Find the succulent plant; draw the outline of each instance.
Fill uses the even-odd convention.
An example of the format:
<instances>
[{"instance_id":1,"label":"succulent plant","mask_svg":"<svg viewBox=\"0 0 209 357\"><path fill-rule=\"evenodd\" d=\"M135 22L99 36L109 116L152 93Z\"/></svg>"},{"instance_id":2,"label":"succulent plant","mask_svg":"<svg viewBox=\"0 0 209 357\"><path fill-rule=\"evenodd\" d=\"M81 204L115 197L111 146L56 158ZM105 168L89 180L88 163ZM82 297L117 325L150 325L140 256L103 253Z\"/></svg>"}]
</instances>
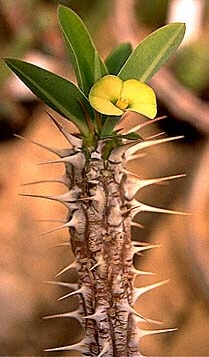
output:
<instances>
[{"instance_id":1,"label":"succulent plant","mask_svg":"<svg viewBox=\"0 0 209 357\"><path fill-rule=\"evenodd\" d=\"M79 351L83 356L100 357L121 357L140 356L140 340L142 336L171 330L143 330L138 327L138 322L145 322L149 324L152 320L143 316L135 310L135 302L142 294L165 283L164 281L140 288L135 287L134 282L136 276L149 273L135 269L133 262L133 256L155 246L131 240L131 227L137 214L144 211L168 213L174 213L173 211L150 206L135 199L136 193L144 187L179 176L174 176L144 180L127 170L127 163L135 158L138 151L145 148L177 139L179 137L143 139L138 133L141 127L151 123L157 112L156 96L152 88L145 83L151 78L177 48L183 39L185 27L182 23L169 24L157 30L146 38L133 50L128 42L121 44L114 49L105 61L101 59L83 22L73 11L66 7L58 6L58 18L69 56L77 78L77 85L53 73L26 62L15 59L5 59L8 66L39 98L58 113L75 125L76 133L70 133L50 114L48 114L69 143L69 149L58 150L48 147L45 143L41 146L57 155L57 159L50 162L65 164L65 175L59 181L66 186L66 193L58 196L39 196L62 202L68 209L68 215L65 223L60 228L69 228L71 247L76 260L65 269L77 269L79 279L77 283L68 285L70 290L62 299L76 295L79 303L77 310L59 316L77 318L84 332L84 338L78 343L67 346L56 346L46 351ZM146 116L146 121L127 131L120 129L121 120L128 122L130 111Z\"/></svg>"}]
</instances>

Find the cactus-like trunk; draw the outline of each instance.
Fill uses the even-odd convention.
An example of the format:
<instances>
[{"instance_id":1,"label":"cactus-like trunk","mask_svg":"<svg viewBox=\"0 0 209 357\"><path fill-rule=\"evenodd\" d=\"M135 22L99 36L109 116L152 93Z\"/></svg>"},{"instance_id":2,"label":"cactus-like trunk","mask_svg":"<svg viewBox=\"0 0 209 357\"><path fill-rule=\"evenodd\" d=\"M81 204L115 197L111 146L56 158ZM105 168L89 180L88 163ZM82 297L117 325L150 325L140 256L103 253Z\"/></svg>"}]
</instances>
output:
<instances>
[{"instance_id":1,"label":"cactus-like trunk","mask_svg":"<svg viewBox=\"0 0 209 357\"><path fill-rule=\"evenodd\" d=\"M124 357L137 355L138 347L136 340L136 325L134 317L137 313L133 310L133 283L134 271L132 265L133 252L130 233L130 203L125 194L126 190L125 186L126 180L123 170L121 155L117 155L112 161L111 156L105 161L101 155L106 144L101 141L95 149L86 157L85 153L76 149L67 159L66 168L70 175L70 184L67 202L69 209L68 225L70 230L71 244L75 256L79 279L78 290L72 293L78 294L80 303L79 312L80 320L85 332L85 338L78 347L84 356L116 356Z\"/></svg>"},{"instance_id":2,"label":"cactus-like trunk","mask_svg":"<svg viewBox=\"0 0 209 357\"><path fill-rule=\"evenodd\" d=\"M132 260L135 250L132 245L130 232L131 214L131 204L126 194L127 190L126 185L127 178L123 166L123 159L115 148L115 155L110 155L108 159L103 159L103 152L106 142L100 141L95 149L87 154L79 147L70 150L70 155L60 159L65 161L66 169L66 179L69 189L68 193L60 199L69 207L68 221L65 225L69 227L71 243L75 258L75 263L72 267L78 269L79 281L73 292L69 293L66 297L77 294L79 301L78 318L85 332L85 339L78 344L69 348L78 350L85 356L104 356L125 357L138 355L138 342L136 338L136 326L135 315L139 316L133 307L133 280L136 273L132 265Z\"/></svg>"},{"instance_id":3,"label":"cactus-like trunk","mask_svg":"<svg viewBox=\"0 0 209 357\"><path fill-rule=\"evenodd\" d=\"M58 228L69 227L71 244L76 260L66 268L69 269L76 269L79 277L78 283L68 285L73 289L60 299L69 298L73 295L77 295L79 302L79 308L71 313L49 316L54 317L71 316L79 321L84 331L84 337L82 341L73 345L66 346L49 349L47 351L75 350L81 352L82 356L101 357L136 357L142 355L138 352L139 338L148 334L163 332L168 330L151 331L138 329L137 323L141 321L152 322L152 320L146 319L134 309L134 304L137 298L146 292L165 283L161 282L139 288L134 287L134 280L136 275L149 273L138 270L133 266L133 255L154 246L131 241L131 226L134 216L140 211L150 211L168 213L174 213L170 211L148 206L137 201L134 197L137 191L143 187L167 179L175 178L176 176L158 179L142 180L135 175L128 172L125 167L127 162L139 149L176 139L172 138L136 142L122 139L114 146L111 139L99 140L93 148L85 148L82 141L64 130L62 126L53 119L56 124L71 144L72 148L59 151L47 148L58 155L59 159L50 162L55 163L61 162L65 164L66 172L60 181L66 185L68 189L66 193L59 196L37 196L56 200L64 204L69 211L66 223Z\"/></svg>"},{"instance_id":4,"label":"cactus-like trunk","mask_svg":"<svg viewBox=\"0 0 209 357\"><path fill-rule=\"evenodd\" d=\"M67 224L70 228L71 242L76 261L80 280L77 292L80 302L79 312L82 319L82 323L85 333L85 337L78 349L86 356L116 356L124 357L137 355L138 347L136 340L136 325L134 315L138 315L133 308L133 280L135 273L132 266L132 259L134 251L132 247L130 231L130 203L125 194L126 190L126 176L123 171L123 167L121 155L116 155L112 160L111 156L105 161L102 154L105 144L101 140L95 150L91 152L89 158L81 151L75 151L69 158L67 165L67 171L71 171L69 193L69 220ZM72 160L77 164L71 164Z\"/></svg>"}]
</instances>

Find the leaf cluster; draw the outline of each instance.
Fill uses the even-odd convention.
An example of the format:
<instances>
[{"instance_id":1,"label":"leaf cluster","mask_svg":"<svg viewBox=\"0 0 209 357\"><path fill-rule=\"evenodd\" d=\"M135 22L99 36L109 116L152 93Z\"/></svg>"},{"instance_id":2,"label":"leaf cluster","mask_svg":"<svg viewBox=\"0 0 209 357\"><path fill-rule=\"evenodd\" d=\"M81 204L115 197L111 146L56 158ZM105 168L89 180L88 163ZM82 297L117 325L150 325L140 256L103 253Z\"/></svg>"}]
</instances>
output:
<instances>
[{"instance_id":1,"label":"leaf cluster","mask_svg":"<svg viewBox=\"0 0 209 357\"><path fill-rule=\"evenodd\" d=\"M79 130L80 134L90 146L94 142L95 136L99 138L113 135L115 126L119 118L104 116L94 111L88 100L88 95L90 90L94 83L107 74L111 74L116 75L123 80L136 79L142 82L147 82L169 58L173 52L177 49L183 38L185 30L185 25L181 23L177 23L169 24L152 33L146 38L133 50L129 43L123 43L117 46L110 54L105 61L102 60L95 47L91 37L85 25L76 13L67 7L59 5L58 10L58 20L64 39L69 57L74 69L77 80L77 86L68 80L42 68L36 66L18 59L7 58L5 61L10 68L30 89L34 94L49 106L64 117L74 123Z\"/></svg>"}]
</instances>

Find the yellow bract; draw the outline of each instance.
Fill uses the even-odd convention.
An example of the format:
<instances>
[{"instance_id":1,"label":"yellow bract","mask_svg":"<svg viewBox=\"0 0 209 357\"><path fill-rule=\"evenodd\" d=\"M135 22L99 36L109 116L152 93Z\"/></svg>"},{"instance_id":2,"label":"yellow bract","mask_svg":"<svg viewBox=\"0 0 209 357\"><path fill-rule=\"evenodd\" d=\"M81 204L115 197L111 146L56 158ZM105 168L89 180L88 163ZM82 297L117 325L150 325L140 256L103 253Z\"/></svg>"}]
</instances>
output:
<instances>
[{"instance_id":1,"label":"yellow bract","mask_svg":"<svg viewBox=\"0 0 209 357\"><path fill-rule=\"evenodd\" d=\"M107 115L120 116L126 111L133 111L144 115L150 118L154 118L157 112L156 97L153 89L144 83L141 82L134 79L123 81L118 77L113 75L108 75L103 77L97 82L93 86L90 91L89 95L89 99L90 103L94 109L103 114Z\"/></svg>"}]
</instances>

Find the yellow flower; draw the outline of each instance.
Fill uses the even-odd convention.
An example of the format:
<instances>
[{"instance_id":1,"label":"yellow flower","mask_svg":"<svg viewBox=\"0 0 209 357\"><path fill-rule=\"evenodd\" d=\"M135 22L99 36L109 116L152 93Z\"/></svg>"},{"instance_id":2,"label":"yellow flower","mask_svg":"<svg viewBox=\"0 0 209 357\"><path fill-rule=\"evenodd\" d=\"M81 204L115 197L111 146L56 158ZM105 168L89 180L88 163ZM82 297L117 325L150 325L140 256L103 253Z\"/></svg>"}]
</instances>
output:
<instances>
[{"instance_id":1,"label":"yellow flower","mask_svg":"<svg viewBox=\"0 0 209 357\"><path fill-rule=\"evenodd\" d=\"M91 89L89 95L89 100L92 107L99 112L106 115L120 116L126 111L133 111L144 115L150 118L154 118L156 114L157 110L156 101L156 97L154 92L151 87L137 80L133 79L122 81L119 77L112 75L106 75L94 84Z\"/></svg>"}]
</instances>

